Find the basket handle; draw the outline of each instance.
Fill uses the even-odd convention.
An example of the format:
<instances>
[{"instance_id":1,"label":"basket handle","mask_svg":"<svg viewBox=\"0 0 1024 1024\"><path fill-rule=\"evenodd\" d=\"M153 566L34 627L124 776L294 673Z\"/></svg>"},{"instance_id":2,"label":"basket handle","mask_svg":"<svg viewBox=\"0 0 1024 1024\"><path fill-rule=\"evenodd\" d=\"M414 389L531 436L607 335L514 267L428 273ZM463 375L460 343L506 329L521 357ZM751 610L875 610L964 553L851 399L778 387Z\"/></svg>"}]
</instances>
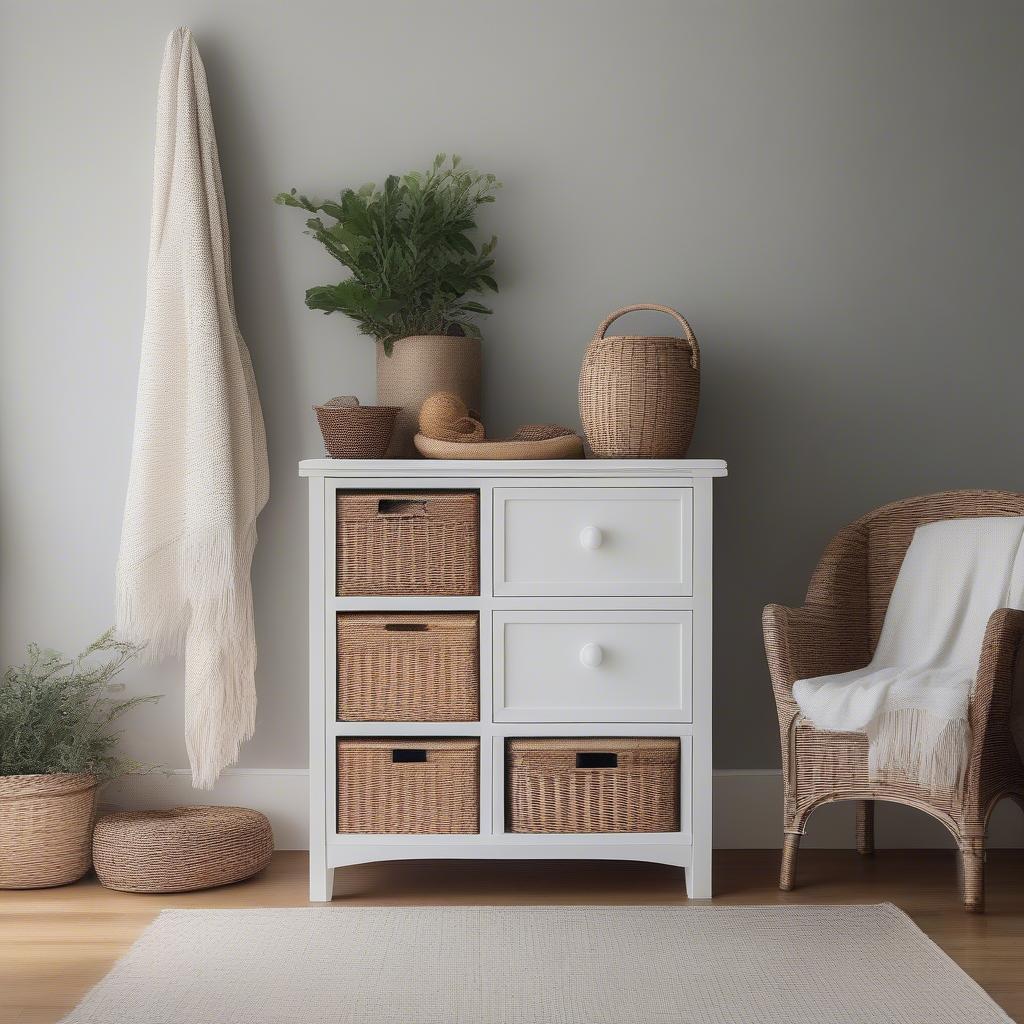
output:
<instances>
[{"instance_id":1,"label":"basket handle","mask_svg":"<svg viewBox=\"0 0 1024 1024\"><path fill-rule=\"evenodd\" d=\"M618 754L611 752L577 752L575 760L576 768L614 768L618 767Z\"/></svg>"},{"instance_id":2,"label":"basket handle","mask_svg":"<svg viewBox=\"0 0 1024 1024\"><path fill-rule=\"evenodd\" d=\"M379 499L377 503L377 515L385 517L404 518L427 515L425 500L394 499Z\"/></svg>"},{"instance_id":3,"label":"basket handle","mask_svg":"<svg viewBox=\"0 0 1024 1024\"><path fill-rule=\"evenodd\" d=\"M699 368L700 353L698 344L694 334L686 318L674 308L662 305L641 303L621 308L610 314L600 325L595 334L595 340L603 339L607 330L613 322L628 313L636 311L647 310L661 312L674 317L682 328L684 335L683 339L688 343L691 351L691 367L695 370Z\"/></svg>"},{"instance_id":4,"label":"basket handle","mask_svg":"<svg viewBox=\"0 0 1024 1024\"><path fill-rule=\"evenodd\" d=\"M384 625L385 631L400 632L426 632L429 628L427 623L397 622L391 622Z\"/></svg>"},{"instance_id":5,"label":"basket handle","mask_svg":"<svg viewBox=\"0 0 1024 1024\"><path fill-rule=\"evenodd\" d=\"M391 752L392 756L392 763L423 763L428 760L426 749L397 748L393 748Z\"/></svg>"}]
</instances>

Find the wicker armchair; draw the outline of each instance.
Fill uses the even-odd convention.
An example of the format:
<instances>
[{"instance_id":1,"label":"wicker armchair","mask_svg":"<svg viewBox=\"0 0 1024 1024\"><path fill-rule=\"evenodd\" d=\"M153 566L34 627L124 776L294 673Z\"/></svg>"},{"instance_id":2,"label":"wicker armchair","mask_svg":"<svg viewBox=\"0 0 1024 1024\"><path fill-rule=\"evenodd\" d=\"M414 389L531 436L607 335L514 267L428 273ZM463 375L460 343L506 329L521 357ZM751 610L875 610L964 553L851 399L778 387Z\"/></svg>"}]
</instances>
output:
<instances>
[{"instance_id":1,"label":"wicker armchair","mask_svg":"<svg viewBox=\"0 0 1024 1024\"><path fill-rule=\"evenodd\" d=\"M933 816L950 830L959 847L961 889L965 909L980 912L984 910L984 852L986 827L991 810L1002 797L1013 797L1024 809L1024 768L1010 733L1009 712L1016 658L1024 637L1024 611L1002 608L991 614L980 653L979 668L969 712L971 739L964 791L931 793L901 776L868 780L868 739L861 733L818 730L801 716L791 690L795 680L865 667L872 656L901 563L917 526L939 520L987 516L1024 516L1024 494L980 490L947 492L900 501L873 511L840 531L829 544L810 581L804 606L797 609L768 604L763 615L764 640L779 717L785 797L784 842L779 888L789 891L794 885L798 848L809 814L823 804L840 800L857 800L857 848L863 855L873 852L874 800L888 800L915 807Z\"/></svg>"}]
</instances>

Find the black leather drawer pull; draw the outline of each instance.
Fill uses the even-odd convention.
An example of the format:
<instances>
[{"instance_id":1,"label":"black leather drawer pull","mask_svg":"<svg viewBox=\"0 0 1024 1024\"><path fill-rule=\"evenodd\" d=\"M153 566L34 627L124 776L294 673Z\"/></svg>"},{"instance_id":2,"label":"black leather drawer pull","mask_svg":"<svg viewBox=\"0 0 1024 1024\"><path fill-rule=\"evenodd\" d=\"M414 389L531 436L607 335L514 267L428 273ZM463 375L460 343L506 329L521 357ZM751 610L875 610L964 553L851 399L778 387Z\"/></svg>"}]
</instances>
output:
<instances>
[{"instance_id":1,"label":"black leather drawer pull","mask_svg":"<svg viewBox=\"0 0 1024 1024\"><path fill-rule=\"evenodd\" d=\"M378 504L378 516L423 516L427 514L427 505L425 500L396 499L379 499Z\"/></svg>"},{"instance_id":2,"label":"black leather drawer pull","mask_svg":"<svg viewBox=\"0 0 1024 1024\"><path fill-rule=\"evenodd\" d=\"M602 752L578 752L576 755L576 768L617 768L618 757L616 753Z\"/></svg>"},{"instance_id":3,"label":"black leather drawer pull","mask_svg":"<svg viewBox=\"0 0 1024 1024\"><path fill-rule=\"evenodd\" d=\"M404 632L423 632L428 630L427 623L415 623L397 622L395 623L388 623L384 625L385 631Z\"/></svg>"},{"instance_id":4,"label":"black leather drawer pull","mask_svg":"<svg viewBox=\"0 0 1024 1024\"><path fill-rule=\"evenodd\" d=\"M396 748L392 750L392 763L421 763L427 761L427 751L423 749Z\"/></svg>"}]
</instances>

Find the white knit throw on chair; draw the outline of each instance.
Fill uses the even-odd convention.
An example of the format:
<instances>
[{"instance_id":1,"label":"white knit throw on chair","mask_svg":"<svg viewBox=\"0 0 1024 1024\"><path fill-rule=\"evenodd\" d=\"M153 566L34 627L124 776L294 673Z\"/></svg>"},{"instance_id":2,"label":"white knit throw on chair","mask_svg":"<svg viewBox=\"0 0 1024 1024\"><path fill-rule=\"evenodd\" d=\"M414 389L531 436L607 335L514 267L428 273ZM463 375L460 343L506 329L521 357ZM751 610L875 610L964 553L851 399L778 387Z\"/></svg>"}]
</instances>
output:
<instances>
[{"instance_id":1,"label":"white knit throw on chair","mask_svg":"<svg viewBox=\"0 0 1024 1024\"><path fill-rule=\"evenodd\" d=\"M964 779L970 735L970 700L989 616L999 607L1024 608L1024 517L969 518L934 522L917 528L895 582L874 657L864 669L796 681L792 691L803 715L819 729L864 732L869 738L869 773L872 778L900 776L933 791L959 791ZM1024 693L1017 689L1013 696L1013 721L1018 747L1024 752L1024 721L1021 717Z\"/></svg>"},{"instance_id":2,"label":"white knit throw on chair","mask_svg":"<svg viewBox=\"0 0 1024 1024\"><path fill-rule=\"evenodd\" d=\"M186 741L195 787L210 788L254 730L256 653L250 574L256 537L255 520L267 501L269 482L264 425L251 362L235 318L225 202L205 70L188 28L178 28L168 37L160 79L147 294L132 458L116 582L116 624L123 637L146 643L149 657L184 653Z\"/></svg>"}]
</instances>

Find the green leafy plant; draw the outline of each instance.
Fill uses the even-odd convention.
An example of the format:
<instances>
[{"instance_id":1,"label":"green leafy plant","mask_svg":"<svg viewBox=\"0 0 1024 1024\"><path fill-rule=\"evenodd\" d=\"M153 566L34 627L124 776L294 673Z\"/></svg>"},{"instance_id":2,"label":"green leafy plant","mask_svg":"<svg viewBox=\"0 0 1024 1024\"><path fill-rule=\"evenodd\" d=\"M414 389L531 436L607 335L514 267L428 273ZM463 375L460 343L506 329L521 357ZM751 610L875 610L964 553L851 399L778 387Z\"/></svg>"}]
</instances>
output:
<instances>
[{"instance_id":1,"label":"green leafy plant","mask_svg":"<svg viewBox=\"0 0 1024 1024\"><path fill-rule=\"evenodd\" d=\"M338 200L314 201L292 190L274 197L277 203L325 215L331 223L316 215L306 220L307 232L318 240L331 255L351 271L351 277L335 285L316 286L306 291L306 305L325 314L340 311L356 321L361 332L379 339L390 356L394 341L404 336L450 334L480 337L475 317L492 311L466 295L499 290L492 274L495 237L478 247L468 234L476 229L477 207L494 201L494 193L501 185L492 174L484 174L462 167L460 157L438 154L429 170L388 177L382 189L371 183L341 192Z\"/></svg>"},{"instance_id":2,"label":"green leafy plant","mask_svg":"<svg viewBox=\"0 0 1024 1024\"><path fill-rule=\"evenodd\" d=\"M71 773L90 772L103 781L140 769L137 763L114 753L121 733L112 730L112 724L128 711L141 704L159 699L155 696L140 696L117 702L106 695L108 684L140 650L138 646L115 639L114 630L108 630L72 661L59 654L30 643L27 664L7 669L0 683L0 775Z\"/></svg>"}]
</instances>

